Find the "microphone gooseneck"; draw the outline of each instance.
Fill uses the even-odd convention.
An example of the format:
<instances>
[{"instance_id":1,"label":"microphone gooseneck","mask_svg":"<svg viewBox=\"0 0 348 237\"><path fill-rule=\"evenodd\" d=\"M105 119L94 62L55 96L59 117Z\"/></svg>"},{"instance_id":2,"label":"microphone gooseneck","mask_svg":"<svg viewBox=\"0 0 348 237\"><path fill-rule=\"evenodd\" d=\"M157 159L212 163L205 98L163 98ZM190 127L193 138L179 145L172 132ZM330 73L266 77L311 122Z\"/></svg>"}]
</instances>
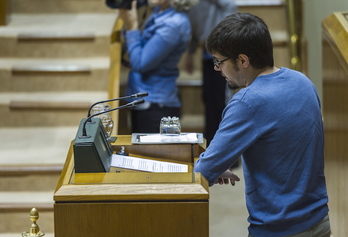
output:
<instances>
[{"instance_id":1,"label":"microphone gooseneck","mask_svg":"<svg viewBox=\"0 0 348 237\"><path fill-rule=\"evenodd\" d=\"M118 98L111 99L107 100L99 101L91 105L88 111L87 117L91 116L91 111L94 106L101 103L111 102L114 101L127 99L132 98L142 98L148 96L148 92L138 92L140 93L133 94L131 95Z\"/></svg>"},{"instance_id":2,"label":"microphone gooseneck","mask_svg":"<svg viewBox=\"0 0 348 237\"><path fill-rule=\"evenodd\" d=\"M79 138L88 138L91 137L87 135L86 126L87 122L90 122L93 117L106 113L120 109L132 107L136 106L145 102L144 99L139 99L118 107L108 110L104 111L88 116L88 117L83 124L82 132L82 136Z\"/></svg>"}]
</instances>

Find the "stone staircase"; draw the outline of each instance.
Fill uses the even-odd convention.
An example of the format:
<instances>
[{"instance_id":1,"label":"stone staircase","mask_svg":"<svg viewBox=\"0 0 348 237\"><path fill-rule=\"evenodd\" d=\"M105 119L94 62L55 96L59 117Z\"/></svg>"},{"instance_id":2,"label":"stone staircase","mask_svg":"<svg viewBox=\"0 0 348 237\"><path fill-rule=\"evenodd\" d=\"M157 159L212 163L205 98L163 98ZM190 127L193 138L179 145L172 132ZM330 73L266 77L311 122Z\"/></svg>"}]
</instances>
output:
<instances>
[{"instance_id":1,"label":"stone staircase","mask_svg":"<svg viewBox=\"0 0 348 237\"><path fill-rule=\"evenodd\" d=\"M86 117L88 107L94 102L108 98L108 81L110 70L110 40L117 14L106 7L103 0L8 0L11 11L8 24L0 27L0 175L0 236L18 236L30 228L29 212L34 206L38 209L40 216L38 224L43 232L49 237L54 235L53 214L53 193L70 144L74 138L81 118ZM260 16L269 24L274 39L276 66L288 66L288 55L285 9L281 1L261 1L237 0L240 12L250 12ZM183 130L201 132L203 128L203 105L201 99L201 75L199 70L191 76L182 70L178 83L183 101ZM126 110L121 110L119 116L119 134L129 134L128 116ZM121 68L121 85L119 94L123 96L126 83L127 69ZM196 56L197 64L201 64L199 51ZM182 61L179 67L183 68Z\"/></svg>"},{"instance_id":2,"label":"stone staircase","mask_svg":"<svg viewBox=\"0 0 348 237\"><path fill-rule=\"evenodd\" d=\"M74 139L80 119L86 117L89 106L96 101L107 99L110 62L110 37L118 14L107 8L102 0L67 1L63 0L46 1L38 0L25 1L19 0L9 0L11 10L10 19L7 25L0 27L0 168L0 236L18 236L30 228L29 212L34 206L38 209L40 217L37 223L46 236L53 236L54 231L53 210L53 195L70 143Z\"/></svg>"}]
</instances>

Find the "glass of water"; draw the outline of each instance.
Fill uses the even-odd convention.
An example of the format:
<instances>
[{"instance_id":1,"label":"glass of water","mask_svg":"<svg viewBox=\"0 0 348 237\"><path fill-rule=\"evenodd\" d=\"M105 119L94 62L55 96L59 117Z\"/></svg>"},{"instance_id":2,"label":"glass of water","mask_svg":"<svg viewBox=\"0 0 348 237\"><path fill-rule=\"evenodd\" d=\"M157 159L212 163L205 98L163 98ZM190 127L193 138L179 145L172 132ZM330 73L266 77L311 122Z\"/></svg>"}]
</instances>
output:
<instances>
[{"instance_id":1,"label":"glass of water","mask_svg":"<svg viewBox=\"0 0 348 237\"><path fill-rule=\"evenodd\" d=\"M180 140L181 128L180 119L177 117L173 117L167 116L169 117L163 117L161 120L160 124L160 128L161 140L165 142L175 142Z\"/></svg>"},{"instance_id":2,"label":"glass of water","mask_svg":"<svg viewBox=\"0 0 348 237\"><path fill-rule=\"evenodd\" d=\"M114 125L114 123L110 114L110 112L106 112L106 113L96 116L99 117L101 120L105 129L107 138L110 138ZM92 114L94 114L110 110L110 105L106 104L97 104L99 105L95 105L92 109Z\"/></svg>"}]
</instances>

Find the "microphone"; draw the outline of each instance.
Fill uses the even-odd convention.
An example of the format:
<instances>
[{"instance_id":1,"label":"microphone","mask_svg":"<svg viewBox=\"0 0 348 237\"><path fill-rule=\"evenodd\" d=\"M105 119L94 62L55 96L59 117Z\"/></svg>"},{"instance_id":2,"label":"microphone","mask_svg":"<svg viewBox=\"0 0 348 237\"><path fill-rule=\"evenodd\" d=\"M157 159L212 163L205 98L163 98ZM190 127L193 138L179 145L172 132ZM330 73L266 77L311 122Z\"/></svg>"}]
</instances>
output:
<instances>
[{"instance_id":1,"label":"microphone","mask_svg":"<svg viewBox=\"0 0 348 237\"><path fill-rule=\"evenodd\" d=\"M91 118L99 115L113 111L120 109L132 107L136 106L145 102L144 99L141 99L133 101L121 106L108 110L104 111L88 116L88 118L84 121L82 131L82 136L79 136L79 138L89 138L92 137L87 135L86 126L87 122L91 122ZM144 93L139 93L131 96L135 96L139 94L143 95L144 94L149 94L146 92L142 92ZM102 103L104 102L99 102ZM128 98L130 98L129 96ZM107 102L106 100L105 102Z\"/></svg>"},{"instance_id":2,"label":"microphone","mask_svg":"<svg viewBox=\"0 0 348 237\"><path fill-rule=\"evenodd\" d=\"M118 98L111 99L97 102L91 105L88 111L87 117L88 117L92 114L90 114L93 107L98 104L103 103L119 100L127 99L132 98L142 98L148 96L148 92L138 92L140 93L133 94L131 95Z\"/></svg>"}]
</instances>

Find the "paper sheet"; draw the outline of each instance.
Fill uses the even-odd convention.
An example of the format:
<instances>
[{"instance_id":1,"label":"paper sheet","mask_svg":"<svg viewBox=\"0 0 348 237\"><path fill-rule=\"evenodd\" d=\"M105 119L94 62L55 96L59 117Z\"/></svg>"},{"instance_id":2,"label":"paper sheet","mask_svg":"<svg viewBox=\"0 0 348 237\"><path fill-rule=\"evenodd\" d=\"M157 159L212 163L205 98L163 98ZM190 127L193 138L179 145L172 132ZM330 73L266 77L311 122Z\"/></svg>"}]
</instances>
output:
<instances>
[{"instance_id":1,"label":"paper sheet","mask_svg":"<svg viewBox=\"0 0 348 237\"><path fill-rule=\"evenodd\" d=\"M182 134L177 137L173 137L173 139L177 139L176 143L177 142L191 142L193 143L198 141L196 133L191 133L187 134ZM141 136L140 139L141 142L161 142L163 138L161 135L162 134L152 134L154 135ZM170 139L170 137L167 138Z\"/></svg>"},{"instance_id":2,"label":"paper sheet","mask_svg":"<svg viewBox=\"0 0 348 237\"><path fill-rule=\"evenodd\" d=\"M159 161L140 158L128 156L125 156L114 154L113 153L112 158L111 166L115 167L124 168L143 171L152 172L188 172L188 165L169 162L165 162Z\"/></svg>"}]
</instances>

